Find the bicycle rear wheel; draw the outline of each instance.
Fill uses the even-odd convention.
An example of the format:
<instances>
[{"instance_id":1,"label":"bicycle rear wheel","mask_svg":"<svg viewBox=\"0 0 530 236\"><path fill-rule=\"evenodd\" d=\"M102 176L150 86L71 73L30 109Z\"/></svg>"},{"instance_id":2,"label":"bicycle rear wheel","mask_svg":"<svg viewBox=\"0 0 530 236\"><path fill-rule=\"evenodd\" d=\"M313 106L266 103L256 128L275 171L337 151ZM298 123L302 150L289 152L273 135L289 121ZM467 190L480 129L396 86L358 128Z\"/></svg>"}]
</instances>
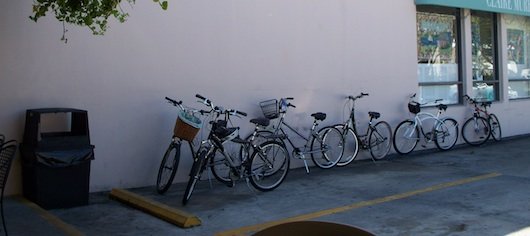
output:
<instances>
[{"instance_id":1,"label":"bicycle rear wheel","mask_svg":"<svg viewBox=\"0 0 530 236\"><path fill-rule=\"evenodd\" d=\"M171 142L165 153L158 171L156 186L158 194L162 194L165 193L171 185L176 174L178 168L180 157L180 152L181 142L174 143L176 142Z\"/></svg>"},{"instance_id":2,"label":"bicycle rear wheel","mask_svg":"<svg viewBox=\"0 0 530 236\"><path fill-rule=\"evenodd\" d=\"M278 187L285 179L289 170L290 163L289 154L286 148L280 142L274 141L267 141L258 146L251 157L247 172L251 184L257 189L261 191L270 191Z\"/></svg>"},{"instance_id":3,"label":"bicycle rear wheel","mask_svg":"<svg viewBox=\"0 0 530 236\"><path fill-rule=\"evenodd\" d=\"M340 167L345 166L352 162L357 156L359 150L359 146L357 136L353 130L354 129L350 128L344 129L344 125L339 125L333 126L336 128L340 131L341 131L343 138L343 143L344 149L343 154L339 161L336 165Z\"/></svg>"},{"instance_id":4,"label":"bicycle rear wheel","mask_svg":"<svg viewBox=\"0 0 530 236\"><path fill-rule=\"evenodd\" d=\"M502 137L501 128L500 123L496 115L492 114L491 113L488 120L491 127L491 135L495 141L500 141Z\"/></svg>"},{"instance_id":5,"label":"bicycle rear wheel","mask_svg":"<svg viewBox=\"0 0 530 236\"><path fill-rule=\"evenodd\" d=\"M409 120L405 120L400 123L397 127L394 133L393 141L394 148L398 154L404 155L409 153L413 151L419 141L420 136L418 127L414 123L414 122Z\"/></svg>"},{"instance_id":6,"label":"bicycle rear wheel","mask_svg":"<svg viewBox=\"0 0 530 236\"><path fill-rule=\"evenodd\" d=\"M344 140L341 132L337 128L331 127L325 127L318 131L318 138L313 138L311 142L311 154L312 160L315 165L323 169L327 169L331 168L337 164L341 158L343 154L344 150ZM320 152L316 151L320 150Z\"/></svg>"},{"instance_id":7,"label":"bicycle rear wheel","mask_svg":"<svg viewBox=\"0 0 530 236\"><path fill-rule=\"evenodd\" d=\"M435 130L434 135L436 135L435 138L435 143L437 147L441 150L448 150L452 148L456 143L457 142L459 133L458 132L458 125L457 121L451 118L446 118L441 122L437 124Z\"/></svg>"},{"instance_id":8,"label":"bicycle rear wheel","mask_svg":"<svg viewBox=\"0 0 530 236\"><path fill-rule=\"evenodd\" d=\"M463 125L462 130L462 136L465 142L473 146L479 146L487 141L491 133L490 123L486 119L482 117L476 116L478 117L472 117L467 120Z\"/></svg>"},{"instance_id":9,"label":"bicycle rear wheel","mask_svg":"<svg viewBox=\"0 0 530 236\"><path fill-rule=\"evenodd\" d=\"M377 160L381 160L387 155L390 150L392 142L392 131L390 125L385 121L380 121L373 127L375 128L371 130L369 138L369 144L370 152L373 158Z\"/></svg>"},{"instance_id":10,"label":"bicycle rear wheel","mask_svg":"<svg viewBox=\"0 0 530 236\"><path fill-rule=\"evenodd\" d=\"M203 171L204 170L207 159L208 150L202 150L194 161L190 174L189 180L182 200L182 205L186 205L190 198L197 183L200 179Z\"/></svg>"}]
</instances>

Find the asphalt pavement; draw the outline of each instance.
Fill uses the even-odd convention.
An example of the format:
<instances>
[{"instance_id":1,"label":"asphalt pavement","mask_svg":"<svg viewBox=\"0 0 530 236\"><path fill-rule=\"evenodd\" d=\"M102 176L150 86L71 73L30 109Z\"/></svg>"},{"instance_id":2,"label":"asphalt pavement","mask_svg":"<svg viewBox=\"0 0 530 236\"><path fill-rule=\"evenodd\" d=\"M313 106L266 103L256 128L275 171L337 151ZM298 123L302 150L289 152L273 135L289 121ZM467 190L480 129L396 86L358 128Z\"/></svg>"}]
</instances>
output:
<instances>
[{"instance_id":1,"label":"asphalt pavement","mask_svg":"<svg viewBox=\"0 0 530 236\"><path fill-rule=\"evenodd\" d=\"M453 150L442 152L432 149L413 153L407 156L390 155L390 159L374 163L370 160L356 161L345 167L322 170L312 166L310 174L306 174L304 168L292 169L281 186L270 192L258 192L242 180L233 189L217 182L205 180L199 183L188 205L182 207L181 200L185 187L184 183L174 184L166 194L158 195L153 186L128 190L150 199L193 214L200 218L202 224L193 228L183 229L109 198L109 192L90 193L90 205L66 209L57 209L46 211L19 196L5 197L4 206L6 222L10 235L248 235L273 225L294 221L324 221L356 226L378 235L530 235L530 136L520 136L505 139L499 142L489 142L479 147L460 145Z\"/></svg>"}]
</instances>

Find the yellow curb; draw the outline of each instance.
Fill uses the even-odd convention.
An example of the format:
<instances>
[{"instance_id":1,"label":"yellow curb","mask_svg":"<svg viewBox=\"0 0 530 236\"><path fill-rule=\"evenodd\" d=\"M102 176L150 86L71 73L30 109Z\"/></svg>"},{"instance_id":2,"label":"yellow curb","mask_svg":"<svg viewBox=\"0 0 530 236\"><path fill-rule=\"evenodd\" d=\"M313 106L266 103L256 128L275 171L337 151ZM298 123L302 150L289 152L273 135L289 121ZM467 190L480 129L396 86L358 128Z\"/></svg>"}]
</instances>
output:
<instances>
[{"instance_id":1,"label":"yellow curb","mask_svg":"<svg viewBox=\"0 0 530 236\"><path fill-rule=\"evenodd\" d=\"M109 197L143 211L156 217L178 226L183 228L187 228L200 225L201 223L200 219L193 215L183 211L141 196L126 190L120 189L113 189L110 193Z\"/></svg>"}]
</instances>

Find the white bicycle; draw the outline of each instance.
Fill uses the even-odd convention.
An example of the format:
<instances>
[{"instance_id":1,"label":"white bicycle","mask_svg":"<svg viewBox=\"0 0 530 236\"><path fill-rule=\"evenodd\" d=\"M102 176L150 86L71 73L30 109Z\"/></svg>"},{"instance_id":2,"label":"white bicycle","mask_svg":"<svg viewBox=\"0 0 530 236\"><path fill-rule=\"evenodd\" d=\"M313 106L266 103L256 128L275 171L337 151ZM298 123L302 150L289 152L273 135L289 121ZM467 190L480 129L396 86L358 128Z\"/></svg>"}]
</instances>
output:
<instances>
[{"instance_id":1,"label":"white bicycle","mask_svg":"<svg viewBox=\"0 0 530 236\"><path fill-rule=\"evenodd\" d=\"M407 154L413 151L420 140L420 136L422 136L426 143L434 142L440 150L449 150L455 145L458 139L458 124L456 120L452 118L440 118L440 115L447 110L447 105L441 103L436 105L438 109L436 114L425 112L421 112L421 104L413 100L417 94L413 94L410 98L408 105L409 111L415 115L412 120L409 119L401 122L397 127L394 133L393 140L393 144L396 152L402 155ZM432 128L426 129L426 123L432 123ZM434 101L435 104L443 100L441 98Z\"/></svg>"}]
</instances>

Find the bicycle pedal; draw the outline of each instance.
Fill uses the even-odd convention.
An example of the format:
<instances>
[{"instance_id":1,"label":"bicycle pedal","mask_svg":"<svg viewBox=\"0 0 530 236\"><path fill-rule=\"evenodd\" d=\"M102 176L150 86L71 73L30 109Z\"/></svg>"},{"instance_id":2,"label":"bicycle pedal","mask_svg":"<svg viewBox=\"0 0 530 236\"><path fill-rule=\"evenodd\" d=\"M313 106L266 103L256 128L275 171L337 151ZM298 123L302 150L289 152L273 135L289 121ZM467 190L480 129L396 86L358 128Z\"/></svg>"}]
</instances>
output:
<instances>
[{"instance_id":1,"label":"bicycle pedal","mask_svg":"<svg viewBox=\"0 0 530 236\"><path fill-rule=\"evenodd\" d=\"M432 135L432 132L427 132L425 135L425 136L427 139L431 139Z\"/></svg>"},{"instance_id":2,"label":"bicycle pedal","mask_svg":"<svg viewBox=\"0 0 530 236\"><path fill-rule=\"evenodd\" d=\"M235 181L230 181L232 182L226 182L225 185L230 188L236 187L235 186Z\"/></svg>"}]
</instances>

